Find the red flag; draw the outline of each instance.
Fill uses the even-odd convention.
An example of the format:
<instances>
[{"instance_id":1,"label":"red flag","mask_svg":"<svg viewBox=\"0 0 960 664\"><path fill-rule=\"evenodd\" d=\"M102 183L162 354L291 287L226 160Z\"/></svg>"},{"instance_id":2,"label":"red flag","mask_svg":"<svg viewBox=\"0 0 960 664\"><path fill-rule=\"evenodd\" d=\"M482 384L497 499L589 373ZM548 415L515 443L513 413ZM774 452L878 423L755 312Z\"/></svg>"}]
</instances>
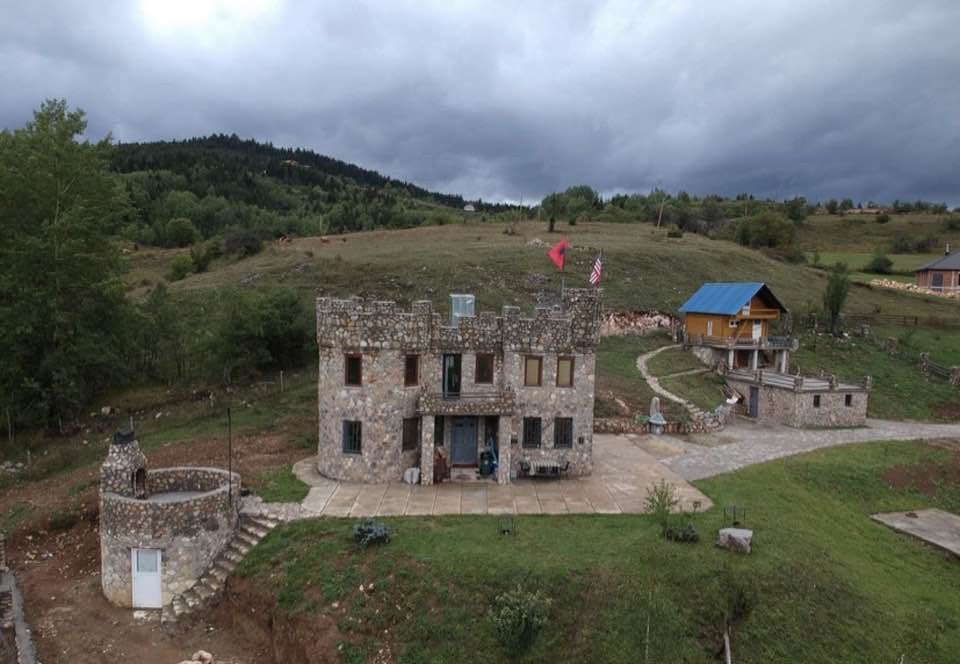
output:
<instances>
[{"instance_id":1,"label":"red flag","mask_svg":"<svg viewBox=\"0 0 960 664\"><path fill-rule=\"evenodd\" d=\"M553 247L548 253L549 257L562 272L564 270L566 253L569 247L567 240L563 239Z\"/></svg>"}]
</instances>

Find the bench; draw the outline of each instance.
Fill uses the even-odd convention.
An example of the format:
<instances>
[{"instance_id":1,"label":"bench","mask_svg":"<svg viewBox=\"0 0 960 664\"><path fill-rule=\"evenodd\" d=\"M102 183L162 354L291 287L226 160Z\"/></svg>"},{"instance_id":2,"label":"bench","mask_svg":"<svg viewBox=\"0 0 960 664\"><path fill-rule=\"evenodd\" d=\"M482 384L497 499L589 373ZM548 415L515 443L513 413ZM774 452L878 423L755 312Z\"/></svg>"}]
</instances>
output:
<instances>
[{"instance_id":1,"label":"bench","mask_svg":"<svg viewBox=\"0 0 960 664\"><path fill-rule=\"evenodd\" d=\"M521 475L525 477L538 479L559 478L569 469L569 460L562 465L558 462L552 461L540 461L530 462L524 461L520 463Z\"/></svg>"}]
</instances>

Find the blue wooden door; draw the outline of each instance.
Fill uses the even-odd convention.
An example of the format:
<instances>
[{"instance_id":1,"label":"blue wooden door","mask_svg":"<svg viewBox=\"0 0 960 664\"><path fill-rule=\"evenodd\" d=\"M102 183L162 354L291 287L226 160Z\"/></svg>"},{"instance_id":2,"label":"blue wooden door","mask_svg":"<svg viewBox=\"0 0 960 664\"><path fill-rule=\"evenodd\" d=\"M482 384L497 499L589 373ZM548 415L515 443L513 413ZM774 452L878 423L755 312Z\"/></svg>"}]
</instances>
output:
<instances>
[{"instance_id":1,"label":"blue wooden door","mask_svg":"<svg viewBox=\"0 0 960 664\"><path fill-rule=\"evenodd\" d=\"M451 460L453 465L478 465L478 434L477 419L473 417L454 417L451 443L452 447Z\"/></svg>"}]
</instances>

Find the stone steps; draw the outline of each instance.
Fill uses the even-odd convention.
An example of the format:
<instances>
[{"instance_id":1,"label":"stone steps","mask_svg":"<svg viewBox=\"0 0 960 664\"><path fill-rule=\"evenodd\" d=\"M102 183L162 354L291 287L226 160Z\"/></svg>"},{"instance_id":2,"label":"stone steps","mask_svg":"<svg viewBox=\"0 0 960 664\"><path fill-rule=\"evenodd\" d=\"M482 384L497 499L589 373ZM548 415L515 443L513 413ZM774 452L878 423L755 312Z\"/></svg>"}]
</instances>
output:
<instances>
[{"instance_id":1,"label":"stone steps","mask_svg":"<svg viewBox=\"0 0 960 664\"><path fill-rule=\"evenodd\" d=\"M263 516L245 516L241 517L239 527L208 568L194 583L189 589L174 597L170 605L164 607L161 613L161 622L166 623L176 622L180 618L202 609L222 594L228 577L236 568L243 559L279 522L271 518Z\"/></svg>"}]
</instances>

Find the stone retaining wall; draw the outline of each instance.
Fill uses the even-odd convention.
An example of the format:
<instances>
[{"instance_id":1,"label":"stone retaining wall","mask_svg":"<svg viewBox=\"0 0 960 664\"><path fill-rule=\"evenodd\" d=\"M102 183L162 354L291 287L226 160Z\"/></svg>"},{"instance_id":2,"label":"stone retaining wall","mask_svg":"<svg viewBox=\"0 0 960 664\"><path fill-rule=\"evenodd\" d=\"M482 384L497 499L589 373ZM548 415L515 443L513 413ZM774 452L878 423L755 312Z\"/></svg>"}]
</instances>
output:
<instances>
[{"instance_id":1,"label":"stone retaining wall","mask_svg":"<svg viewBox=\"0 0 960 664\"><path fill-rule=\"evenodd\" d=\"M212 468L170 468L148 471L147 484L151 494L185 491L204 491L199 495L167 500L146 499L139 500L107 491L100 494L101 576L103 591L108 600L119 606L132 606L131 549L138 548L161 550L162 568L162 600L165 605L176 595L188 589L202 574L229 540L237 526L240 501L240 475L233 473L232 497L229 490L226 471Z\"/></svg>"},{"instance_id":2,"label":"stone retaining wall","mask_svg":"<svg viewBox=\"0 0 960 664\"><path fill-rule=\"evenodd\" d=\"M714 411L706 412L699 416L683 421L668 421L664 428L664 433L682 435L687 434L710 433L722 430L735 416L734 408L724 404ZM649 423L628 417L616 417L614 418L597 418L594 422L594 433L602 433L621 434L626 433L649 434Z\"/></svg>"}]
</instances>

